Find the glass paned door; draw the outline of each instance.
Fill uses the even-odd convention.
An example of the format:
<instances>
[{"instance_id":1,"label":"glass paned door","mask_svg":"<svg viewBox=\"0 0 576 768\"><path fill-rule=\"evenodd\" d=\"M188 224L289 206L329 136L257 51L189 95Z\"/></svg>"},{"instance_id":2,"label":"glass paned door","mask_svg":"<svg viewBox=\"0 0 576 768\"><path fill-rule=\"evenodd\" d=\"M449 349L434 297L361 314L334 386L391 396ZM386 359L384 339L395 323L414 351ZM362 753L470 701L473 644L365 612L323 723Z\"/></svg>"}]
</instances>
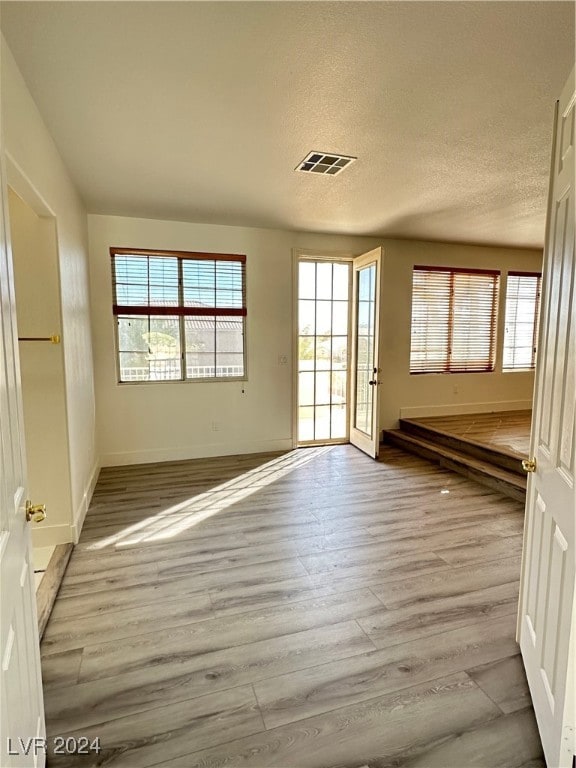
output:
<instances>
[{"instance_id":1,"label":"glass paned door","mask_svg":"<svg viewBox=\"0 0 576 768\"><path fill-rule=\"evenodd\" d=\"M378 359L380 279L381 261L381 248L376 249L353 260L353 283L352 382L352 403L350 433L350 442L375 459L379 455L379 416L378 380L379 366Z\"/></svg>"},{"instance_id":2,"label":"glass paned door","mask_svg":"<svg viewBox=\"0 0 576 768\"><path fill-rule=\"evenodd\" d=\"M356 359L356 382L354 404L354 427L372 439L373 429L372 417L373 407L374 368L375 348L375 299L376 277L376 264L372 263L358 271L356 313L356 333L355 340L357 352Z\"/></svg>"},{"instance_id":3,"label":"glass paned door","mask_svg":"<svg viewBox=\"0 0 576 768\"><path fill-rule=\"evenodd\" d=\"M306 259L298 262L298 417L297 422L298 444L317 442L344 442L348 439L349 389L348 362L349 330L349 299L350 263Z\"/></svg>"}]
</instances>

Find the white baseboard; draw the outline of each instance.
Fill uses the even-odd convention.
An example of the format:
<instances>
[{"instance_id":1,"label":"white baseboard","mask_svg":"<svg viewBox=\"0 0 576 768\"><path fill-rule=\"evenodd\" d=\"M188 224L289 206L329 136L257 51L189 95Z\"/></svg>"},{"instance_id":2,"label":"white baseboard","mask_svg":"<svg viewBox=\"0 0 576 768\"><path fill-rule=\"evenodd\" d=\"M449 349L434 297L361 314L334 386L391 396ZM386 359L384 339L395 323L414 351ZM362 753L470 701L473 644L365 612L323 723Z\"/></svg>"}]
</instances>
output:
<instances>
[{"instance_id":1,"label":"white baseboard","mask_svg":"<svg viewBox=\"0 0 576 768\"><path fill-rule=\"evenodd\" d=\"M201 458L259 453L288 450L293 448L292 439L284 439L243 443L222 443L157 450L152 449L140 451L120 452L104 454L101 461L103 467L148 463L154 463Z\"/></svg>"},{"instance_id":2,"label":"white baseboard","mask_svg":"<svg viewBox=\"0 0 576 768\"><path fill-rule=\"evenodd\" d=\"M413 418L438 416L461 415L480 413L486 413L521 410L531 410L532 406L532 400L519 400L515 401L507 401L480 403L454 404L404 407L400 409L400 418Z\"/></svg>"},{"instance_id":3,"label":"white baseboard","mask_svg":"<svg viewBox=\"0 0 576 768\"><path fill-rule=\"evenodd\" d=\"M74 514L74 523L71 527L72 537L69 541L78 542L83 524L91 501L98 478L100 470L100 462L97 460L94 465L80 504Z\"/></svg>"},{"instance_id":4,"label":"white baseboard","mask_svg":"<svg viewBox=\"0 0 576 768\"><path fill-rule=\"evenodd\" d=\"M47 547L55 546L59 544L65 544L73 541L73 527L69 525L47 525L43 524L34 527L31 532L32 540L32 544L34 548Z\"/></svg>"}]
</instances>

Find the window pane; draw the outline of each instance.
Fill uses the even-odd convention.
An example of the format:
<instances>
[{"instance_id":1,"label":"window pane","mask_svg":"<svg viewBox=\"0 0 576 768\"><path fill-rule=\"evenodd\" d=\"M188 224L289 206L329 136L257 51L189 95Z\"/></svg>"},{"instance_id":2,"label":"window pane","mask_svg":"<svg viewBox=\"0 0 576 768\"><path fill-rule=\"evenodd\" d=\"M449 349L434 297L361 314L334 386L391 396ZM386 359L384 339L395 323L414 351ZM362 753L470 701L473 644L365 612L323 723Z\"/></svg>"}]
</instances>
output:
<instances>
[{"instance_id":1,"label":"window pane","mask_svg":"<svg viewBox=\"0 0 576 768\"><path fill-rule=\"evenodd\" d=\"M120 316L117 318L118 328L118 340L119 350L123 352L148 352L148 344L145 335L149 329L149 321L148 317L140 317Z\"/></svg>"},{"instance_id":2,"label":"window pane","mask_svg":"<svg viewBox=\"0 0 576 768\"><path fill-rule=\"evenodd\" d=\"M208 308L212 308L216 306L216 262L209 260L190 260L186 259L182 261L182 271L184 302L185 306L195 306Z\"/></svg>"},{"instance_id":3,"label":"window pane","mask_svg":"<svg viewBox=\"0 0 576 768\"><path fill-rule=\"evenodd\" d=\"M216 306L222 308L243 308L243 284L242 280L243 266L240 262L222 261L216 263Z\"/></svg>"},{"instance_id":4,"label":"window pane","mask_svg":"<svg viewBox=\"0 0 576 768\"><path fill-rule=\"evenodd\" d=\"M118 320L118 334L120 373L120 381L156 381L181 379L180 325L178 317L162 316L152 316L144 318L121 316Z\"/></svg>"},{"instance_id":5,"label":"window pane","mask_svg":"<svg viewBox=\"0 0 576 768\"><path fill-rule=\"evenodd\" d=\"M186 378L206 378L215 376L216 362L215 352L216 348L216 319L211 317L185 317L186 359Z\"/></svg>"},{"instance_id":6,"label":"window pane","mask_svg":"<svg viewBox=\"0 0 576 768\"><path fill-rule=\"evenodd\" d=\"M240 377L244 375L243 353L244 341L244 335L243 331L244 323L242 317L216 318L216 377Z\"/></svg>"},{"instance_id":7,"label":"window pane","mask_svg":"<svg viewBox=\"0 0 576 768\"><path fill-rule=\"evenodd\" d=\"M452 269L441 270L417 266L413 273L413 282L410 373L485 371L493 370L495 357L498 283L497 273L480 272Z\"/></svg>"},{"instance_id":8,"label":"window pane","mask_svg":"<svg viewBox=\"0 0 576 768\"><path fill-rule=\"evenodd\" d=\"M531 369L535 367L535 361L538 329L537 325L540 297L540 288L541 278L537 275L509 275L507 281L505 328L503 363L503 370L512 370Z\"/></svg>"},{"instance_id":9,"label":"window pane","mask_svg":"<svg viewBox=\"0 0 576 768\"><path fill-rule=\"evenodd\" d=\"M202 259L156 254L147 255L115 254L114 260L115 304L136 307L176 307L181 306L211 311L219 308L223 315L215 318L204 314L196 316L161 316L125 315L118 318L118 346L121 380L162 380L179 378L240 377L245 374L244 353L245 317L238 315L227 316L226 310L245 309L245 266L243 261L226 258ZM186 338L180 338L182 324ZM183 357L185 361L185 372L181 371Z\"/></svg>"},{"instance_id":10,"label":"window pane","mask_svg":"<svg viewBox=\"0 0 576 768\"><path fill-rule=\"evenodd\" d=\"M153 306L178 306L179 302L178 285L178 259L174 258L156 257L158 258L149 257L149 304Z\"/></svg>"}]
</instances>

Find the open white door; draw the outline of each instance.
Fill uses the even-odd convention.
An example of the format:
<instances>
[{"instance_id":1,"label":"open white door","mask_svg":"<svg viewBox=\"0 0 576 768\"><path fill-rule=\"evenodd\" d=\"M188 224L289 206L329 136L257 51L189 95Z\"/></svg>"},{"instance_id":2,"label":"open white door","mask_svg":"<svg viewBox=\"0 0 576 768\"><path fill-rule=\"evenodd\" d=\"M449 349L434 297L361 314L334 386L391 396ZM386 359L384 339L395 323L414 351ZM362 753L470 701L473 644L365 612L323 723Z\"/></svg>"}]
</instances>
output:
<instances>
[{"instance_id":1,"label":"open white door","mask_svg":"<svg viewBox=\"0 0 576 768\"><path fill-rule=\"evenodd\" d=\"M0 460L0 581L1 590L0 611L0 767L7 768L18 766L23 768L42 767L45 763L43 742L45 731L33 570L31 561L30 538L26 520L26 489L21 403L12 264L9 244L7 206L4 166L2 162L0 170Z\"/></svg>"},{"instance_id":2,"label":"open white door","mask_svg":"<svg viewBox=\"0 0 576 768\"><path fill-rule=\"evenodd\" d=\"M557 105L544 262L542 306L531 441L531 460L524 465L529 472L518 628L519 641L547 764L551 768L570 768L573 764L576 727L574 701L576 690L575 658L576 630L575 596L576 444L576 276L574 246L574 175L575 83L573 71Z\"/></svg>"},{"instance_id":3,"label":"open white door","mask_svg":"<svg viewBox=\"0 0 576 768\"><path fill-rule=\"evenodd\" d=\"M373 458L377 458L379 451L379 385L378 380L379 364L380 289L382 249L378 248L353 259L352 350L351 381L350 442Z\"/></svg>"}]
</instances>

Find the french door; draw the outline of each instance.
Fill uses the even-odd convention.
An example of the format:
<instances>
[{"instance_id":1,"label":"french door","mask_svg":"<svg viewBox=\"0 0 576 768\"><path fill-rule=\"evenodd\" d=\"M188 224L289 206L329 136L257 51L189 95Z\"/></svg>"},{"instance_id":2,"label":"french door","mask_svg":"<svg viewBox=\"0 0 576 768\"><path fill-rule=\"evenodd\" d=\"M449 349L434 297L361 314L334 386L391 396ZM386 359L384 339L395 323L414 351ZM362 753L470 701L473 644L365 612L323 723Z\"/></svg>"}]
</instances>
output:
<instances>
[{"instance_id":1,"label":"french door","mask_svg":"<svg viewBox=\"0 0 576 768\"><path fill-rule=\"evenodd\" d=\"M348 442L349 385L350 262L315 258L301 257L298 261L298 352L297 444L302 445Z\"/></svg>"},{"instance_id":2,"label":"french door","mask_svg":"<svg viewBox=\"0 0 576 768\"><path fill-rule=\"evenodd\" d=\"M355 258L342 259L299 256L297 263L297 379L296 428L298 445L305 445L350 442L375 459L378 455L379 439L378 418L378 354L381 248Z\"/></svg>"},{"instance_id":3,"label":"french door","mask_svg":"<svg viewBox=\"0 0 576 768\"><path fill-rule=\"evenodd\" d=\"M378 248L354 259L353 264L352 360L351 371L352 375L350 421L350 442L373 458L378 458L380 437L379 430L379 340L380 312L380 279L382 255L382 249Z\"/></svg>"}]
</instances>

